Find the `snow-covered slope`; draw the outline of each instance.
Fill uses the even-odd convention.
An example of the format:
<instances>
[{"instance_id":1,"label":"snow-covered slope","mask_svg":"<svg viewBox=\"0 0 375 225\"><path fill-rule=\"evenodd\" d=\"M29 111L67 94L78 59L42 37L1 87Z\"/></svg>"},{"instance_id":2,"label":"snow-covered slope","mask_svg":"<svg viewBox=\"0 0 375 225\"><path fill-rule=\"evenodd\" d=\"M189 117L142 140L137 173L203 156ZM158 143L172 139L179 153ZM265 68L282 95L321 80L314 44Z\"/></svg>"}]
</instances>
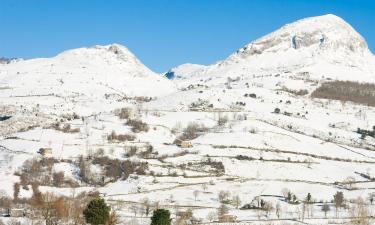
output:
<instances>
[{"instance_id":1,"label":"snow-covered slope","mask_svg":"<svg viewBox=\"0 0 375 225\"><path fill-rule=\"evenodd\" d=\"M278 30L248 44L231 55L226 59L218 62L210 66L194 71L194 75L205 75L208 77L219 76L232 76L251 75L255 73L290 72L309 72L311 77L317 79L323 78L321 77L344 80L354 80L371 82L375 82L375 58L368 48L366 42L361 35L342 19L334 15L329 14L327 15L303 19L290 24L285 25ZM190 71L185 75L193 75ZM181 73L180 77L185 77Z\"/></svg>"}]
</instances>

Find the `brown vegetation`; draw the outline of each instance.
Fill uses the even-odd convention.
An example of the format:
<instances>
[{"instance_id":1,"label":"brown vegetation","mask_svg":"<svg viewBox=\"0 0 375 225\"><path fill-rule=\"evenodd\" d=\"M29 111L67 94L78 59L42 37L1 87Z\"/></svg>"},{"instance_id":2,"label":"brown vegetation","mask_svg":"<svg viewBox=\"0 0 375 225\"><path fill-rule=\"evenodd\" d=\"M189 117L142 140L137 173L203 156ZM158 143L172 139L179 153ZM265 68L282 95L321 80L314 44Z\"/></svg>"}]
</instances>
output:
<instances>
[{"instance_id":1,"label":"brown vegetation","mask_svg":"<svg viewBox=\"0 0 375 225\"><path fill-rule=\"evenodd\" d=\"M331 82L324 83L311 94L311 97L316 98L321 98L328 99L339 100L344 102L349 101L370 106L375 106L375 85L368 83L362 83L347 81L335 81Z\"/></svg>"},{"instance_id":2,"label":"brown vegetation","mask_svg":"<svg viewBox=\"0 0 375 225\"><path fill-rule=\"evenodd\" d=\"M52 127L56 130L66 133L76 133L80 132L80 128L71 128L71 125L69 124L65 124L62 126L61 127L60 123L54 123Z\"/></svg>"},{"instance_id":3,"label":"brown vegetation","mask_svg":"<svg viewBox=\"0 0 375 225\"><path fill-rule=\"evenodd\" d=\"M141 131L146 132L150 129L149 128L148 124L141 121L142 120L132 119L128 119L127 123L126 123L127 125L132 127L132 131L136 133L143 132Z\"/></svg>"},{"instance_id":4,"label":"brown vegetation","mask_svg":"<svg viewBox=\"0 0 375 225\"><path fill-rule=\"evenodd\" d=\"M204 124L200 124L193 122L191 123L187 124L189 125L183 130L182 136L181 134L178 138L180 140L191 140L196 138L202 134L208 131L208 128L203 125Z\"/></svg>"},{"instance_id":5,"label":"brown vegetation","mask_svg":"<svg viewBox=\"0 0 375 225\"><path fill-rule=\"evenodd\" d=\"M30 159L25 161L20 171L14 173L20 177L20 183L14 186L15 194L15 198L17 197L19 190L19 186L27 190L29 189L28 185L35 185L33 184L39 185L61 187L76 187L79 185L75 181L70 179L66 179L63 172L56 172L58 173L53 172L53 168L54 164L60 162L52 158L45 158L37 159L33 158L35 159Z\"/></svg>"},{"instance_id":6,"label":"brown vegetation","mask_svg":"<svg viewBox=\"0 0 375 225\"><path fill-rule=\"evenodd\" d=\"M107 140L110 141L117 141L122 142L129 141L133 141L135 140L135 136L130 134L116 134L115 130L114 132L113 130L110 135L107 136Z\"/></svg>"},{"instance_id":7,"label":"brown vegetation","mask_svg":"<svg viewBox=\"0 0 375 225\"><path fill-rule=\"evenodd\" d=\"M149 165L145 162L133 162L128 160L124 161L117 159L113 159L106 157L97 157L91 160L87 160L82 157L79 159L80 176L83 182L93 185L104 185L109 182L113 182L119 179L126 180L130 174L145 175ZM103 172L101 175L96 174L91 174L89 166L91 164L98 165L102 168Z\"/></svg>"},{"instance_id":8,"label":"brown vegetation","mask_svg":"<svg viewBox=\"0 0 375 225\"><path fill-rule=\"evenodd\" d=\"M118 117L121 119L129 119L131 114L131 109L129 108L122 108L118 114Z\"/></svg>"}]
</instances>

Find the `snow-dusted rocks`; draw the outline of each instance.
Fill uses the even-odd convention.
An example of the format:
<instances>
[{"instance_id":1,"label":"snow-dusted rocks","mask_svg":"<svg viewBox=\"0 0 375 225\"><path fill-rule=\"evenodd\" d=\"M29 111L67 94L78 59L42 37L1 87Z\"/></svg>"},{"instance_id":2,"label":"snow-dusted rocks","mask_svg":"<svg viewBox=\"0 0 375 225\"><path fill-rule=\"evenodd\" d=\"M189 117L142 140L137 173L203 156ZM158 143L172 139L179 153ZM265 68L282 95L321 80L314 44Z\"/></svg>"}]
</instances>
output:
<instances>
[{"instance_id":1,"label":"snow-dusted rocks","mask_svg":"<svg viewBox=\"0 0 375 225\"><path fill-rule=\"evenodd\" d=\"M171 69L166 73L165 74L166 77L170 79L177 78L189 78L190 76L194 76L194 74L198 74L201 70L204 70L207 66L197 64L193 64L187 63L178 66Z\"/></svg>"}]
</instances>

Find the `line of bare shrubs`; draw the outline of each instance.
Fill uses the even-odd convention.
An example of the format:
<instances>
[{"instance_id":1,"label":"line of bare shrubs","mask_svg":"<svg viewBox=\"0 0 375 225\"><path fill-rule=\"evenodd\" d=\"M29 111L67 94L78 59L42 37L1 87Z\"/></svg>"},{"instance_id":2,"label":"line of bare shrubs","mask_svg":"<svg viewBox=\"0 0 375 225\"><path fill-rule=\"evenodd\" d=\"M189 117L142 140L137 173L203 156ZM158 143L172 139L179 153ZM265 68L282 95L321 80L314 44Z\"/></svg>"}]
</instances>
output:
<instances>
[{"instance_id":1,"label":"line of bare shrubs","mask_svg":"<svg viewBox=\"0 0 375 225\"><path fill-rule=\"evenodd\" d=\"M107 140L110 141L117 141L122 142L129 141L133 141L135 140L135 136L130 134L116 134L115 130L114 132L113 130L110 135L107 136Z\"/></svg>"},{"instance_id":2,"label":"line of bare shrubs","mask_svg":"<svg viewBox=\"0 0 375 225\"><path fill-rule=\"evenodd\" d=\"M304 89L297 90L291 89L284 87L283 86L282 91L284 91L295 95L302 96L306 95L308 94L308 90Z\"/></svg>"},{"instance_id":3,"label":"line of bare shrubs","mask_svg":"<svg viewBox=\"0 0 375 225\"><path fill-rule=\"evenodd\" d=\"M148 144L146 148L140 148L136 146L131 146L127 149L125 153L125 157L131 157L136 155L141 158L148 159L154 159L157 157L158 153L156 150L154 153L153 148L153 146Z\"/></svg>"},{"instance_id":4,"label":"line of bare shrubs","mask_svg":"<svg viewBox=\"0 0 375 225\"><path fill-rule=\"evenodd\" d=\"M59 131L66 133L76 133L80 132L80 128L71 128L71 125L69 124L64 124L62 127L60 123L56 123L52 125L52 128Z\"/></svg>"},{"instance_id":5,"label":"line of bare shrubs","mask_svg":"<svg viewBox=\"0 0 375 225\"><path fill-rule=\"evenodd\" d=\"M134 97L134 101L135 100L138 102L149 102L153 100L153 98L152 97L142 96L138 96Z\"/></svg>"},{"instance_id":6,"label":"line of bare shrubs","mask_svg":"<svg viewBox=\"0 0 375 225\"><path fill-rule=\"evenodd\" d=\"M234 158L238 160L244 160L248 161L259 160L266 162L272 162L289 163L301 163L305 164L306 163L310 163L306 160L294 160L292 161L288 156L288 159L265 159L262 157L256 158L249 156L242 155L238 155L234 157Z\"/></svg>"},{"instance_id":7,"label":"line of bare shrubs","mask_svg":"<svg viewBox=\"0 0 375 225\"><path fill-rule=\"evenodd\" d=\"M215 161L210 159L212 158L207 158L207 160L202 162L201 163L202 166L207 165L214 169L217 174L223 174L225 173L225 169L224 164L220 161Z\"/></svg>"},{"instance_id":8,"label":"line of bare shrubs","mask_svg":"<svg viewBox=\"0 0 375 225\"><path fill-rule=\"evenodd\" d=\"M110 182L114 182L118 180L118 179L125 180L132 174L145 175L148 168L148 162L135 162L127 160L112 159L105 156L106 157L98 157L91 159L86 159L82 157L79 160L79 164L80 172L79 174L83 182L92 185L98 185L102 186ZM90 167L91 164L99 166L103 172L99 174L91 172Z\"/></svg>"},{"instance_id":9,"label":"line of bare shrubs","mask_svg":"<svg viewBox=\"0 0 375 225\"><path fill-rule=\"evenodd\" d=\"M209 172L214 173L218 176L223 174L225 173L225 169L224 165L221 161L217 161L210 159L212 158L206 158L208 159L196 162L191 162L180 164L179 166L182 170L189 169L194 170L205 171Z\"/></svg>"},{"instance_id":10,"label":"line of bare shrubs","mask_svg":"<svg viewBox=\"0 0 375 225\"><path fill-rule=\"evenodd\" d=\"M164 162L165 159L170 158L180 157L188 154L190 153L192 153L186 150L184 151L180 151L170 155L166 154L164 154L158 157L157 159L162 162Z\"/></svg>"},{"instance_id":11,"label":"line of bare shrubs","mask_svg":"<svg viewBox=\"0 0 375 225\"><path fill-rule=\"evenodd\" d=\"M316 98L320 98L337 100L344 101L349 101L370 106L375 106L375 85L368 83L363 83L348 81L334 81L330 82L324 83L314 91L311 95L311 97Z\"/></svg>"},{"instance_id":12,"label":"line of bare shrubs","mask_svg":"<svg viewBox=\"0 0 375 225\"><path fill-rule=\"evenodd\" d=\"M143 132L141 131L146 132L149 130L149 127L147 123L140 121L142 120L132 119L128 119L126 125L127 123L127 125L132 127L132 131L136 133Z\"/></svg>"},{"instance_id":13,"label":"line of bare shrubs","mask_svg":"<svg viewBox=\"0 0 375 225\"><path fill-rule=\"evenodd\" d=\"M288 154L301 155L319 159L335 161L346 162L365 163L373 164L375 162L373 161L361 160L357 160L347 159L335 157L323 156L308 153L289 151L290 150L285 150L266 148L254 148L245 146L229 145L230 146L222 145L212 145L213 149L214 148L222 149L231 148L248 149L266 152L272 152Z\"/></svg>"}]
</instances>

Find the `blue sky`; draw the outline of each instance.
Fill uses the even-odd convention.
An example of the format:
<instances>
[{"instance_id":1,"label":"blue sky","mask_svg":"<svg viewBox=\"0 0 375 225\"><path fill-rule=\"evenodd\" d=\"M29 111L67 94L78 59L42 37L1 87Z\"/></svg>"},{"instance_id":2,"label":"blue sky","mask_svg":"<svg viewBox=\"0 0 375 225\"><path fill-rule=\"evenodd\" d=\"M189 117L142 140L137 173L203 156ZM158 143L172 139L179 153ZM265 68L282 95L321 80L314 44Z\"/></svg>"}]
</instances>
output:
<instances>
[{"instance_id":1,"label":"blue sky","mask_svg":"<svg viewBox=\"0 0 375 225\"><path fill-rule=\"evenodd\" d=\"M347 21L360 33L365 37L371 50L375 52L375 1L369 0L237 0L137 0L130 1L122 0L0 0L0 56L29 58L40 57L51 57L66 49L102 44L119 43L128 47L142 62L155 71L162 72L182 63L188 63L209 64L226 57L239 48L253 40L274 30L287 23L306 17L330 13L338 15Z\"/></svg>"}]
</instances>

